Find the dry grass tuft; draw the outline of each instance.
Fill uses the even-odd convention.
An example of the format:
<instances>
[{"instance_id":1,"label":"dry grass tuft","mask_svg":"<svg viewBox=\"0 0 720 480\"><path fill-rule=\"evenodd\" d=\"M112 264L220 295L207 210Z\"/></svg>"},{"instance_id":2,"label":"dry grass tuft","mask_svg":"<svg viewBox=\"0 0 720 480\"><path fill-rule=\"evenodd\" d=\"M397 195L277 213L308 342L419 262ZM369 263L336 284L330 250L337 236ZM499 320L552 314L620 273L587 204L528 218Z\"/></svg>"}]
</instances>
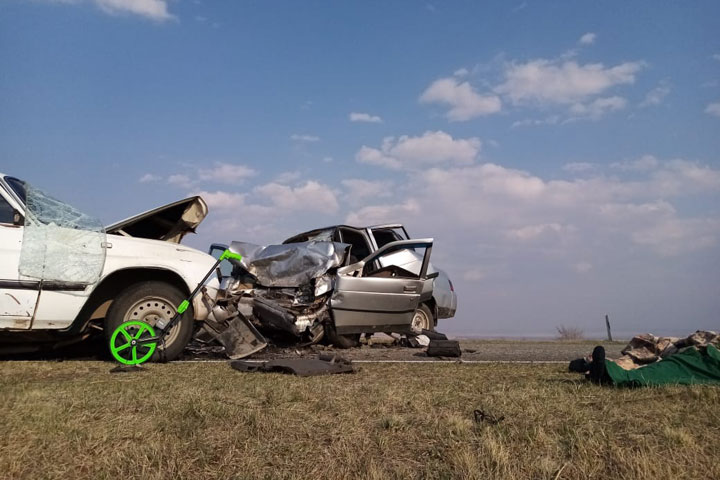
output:
<instances>
[{"instance_id":1,"label":"dry grass tuft","mask_svg":"<svg viewBox=\"0 0 720 480\"><path fill-rule=\"evenodd\" d=\"M557 339L560 340L565 341L582 340L584 337L584 331L577 327L568 327L563 325L556 328L558 334Z\"/></svg>"},{"instance_id":2,"label":"dry grass tuft","mask_svg":"<svg viewBox=\"0 0 720 480\"><path fill-rule=\"evenodd\" d=\"M720 389L711 387L673 387L637 390L619 390L594 386L564 371L565 365L449 364L388 364L363 366L357 375L303 378L271 374L242 374L222 363L150 365L140 374L110 375L108 362L0 362L0 429L0 478L16 479L55 478L190 478L318 478L422 479L619 478L720 478L716 449L720 426ZM498 424L476 423L472 411L478 408L505 419Z\"/></svg>"}]
</instances>

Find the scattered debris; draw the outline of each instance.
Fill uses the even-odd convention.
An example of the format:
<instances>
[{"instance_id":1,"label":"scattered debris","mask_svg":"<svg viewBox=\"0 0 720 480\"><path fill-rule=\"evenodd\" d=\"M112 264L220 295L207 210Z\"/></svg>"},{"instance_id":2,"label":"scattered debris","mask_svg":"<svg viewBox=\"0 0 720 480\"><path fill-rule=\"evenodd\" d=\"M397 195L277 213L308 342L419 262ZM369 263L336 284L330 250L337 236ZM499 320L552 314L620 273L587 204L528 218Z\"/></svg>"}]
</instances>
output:
<instances>
[{"instance_id":1,"label":"scattered debris","mask_svg":"<svg viewBox=\"0 0 720 480\"><path fill-rule=\"evenodd\" d=\"M475 409L473 413L474 415L474 419L476 423L487 423L491 425L495 425L499 423L505 419L504 415L499 417L479 409Z\"/></svg>"},{"instance_id":2,"label":"scattered debris","mask_svg":"<svg viewBox=\"0 0 720 480\"><path fill-rule=\"evenodd\" d=\"M460 357L462 354L460 347L459 342L454 340L439 340L431 339L427 349L427 355L431 357Z\"/></svg>"},{"instance_id":3,"label":"scattered debris","mask_svg":"<svg viewBox=\"0 0 720 480\"><path fill-rule=\"evenodd\" d=\"M351 361L338 356L320 355L314 358L277 359L264 362L252 362L240 360L231 361L230 366L234 369L243 372L255 372L291 374L303 377L332 374L351 373L355 373L353 366Z\"/></svg>"}]
</instances>

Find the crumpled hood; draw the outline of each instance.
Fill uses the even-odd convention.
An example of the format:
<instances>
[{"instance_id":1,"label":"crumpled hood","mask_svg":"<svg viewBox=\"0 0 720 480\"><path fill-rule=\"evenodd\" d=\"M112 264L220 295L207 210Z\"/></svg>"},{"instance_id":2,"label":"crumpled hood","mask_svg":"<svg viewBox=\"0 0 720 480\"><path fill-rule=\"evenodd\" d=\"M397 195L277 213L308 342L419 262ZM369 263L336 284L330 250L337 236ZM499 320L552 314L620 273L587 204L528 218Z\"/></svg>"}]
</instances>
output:
<instances>
[{"instance_id":1,"label":"crumpled hood","mask_svg":"<svg viewBox=\"0 0 720 480\"><path fill-rule=\"evenodd\" d=\"M106 227L106 233L111 234L156 240L161 240L173 243L180 243L187 233L194 233L197 227L208 214L208 206L200 196L194 196L169 204L165 205L118 222Z\"/></svg>"},{"instance_id":2,"label":"crumpled hood","mask_svg":"<svg viewBox=\"0 0 720 480\"><path fill-rule=\"evenodd\" d=\"M344 262L349 245L335 242L318 241L276 245L262 246L241 242L232 242L230 246L231 251L242 254L242 261L230 259L231 263L238 265L254 276L261 285L268 287L297 287L308 283L311 279L319 277L330 269L341 266Z\"/></svg>"}]
</instances>

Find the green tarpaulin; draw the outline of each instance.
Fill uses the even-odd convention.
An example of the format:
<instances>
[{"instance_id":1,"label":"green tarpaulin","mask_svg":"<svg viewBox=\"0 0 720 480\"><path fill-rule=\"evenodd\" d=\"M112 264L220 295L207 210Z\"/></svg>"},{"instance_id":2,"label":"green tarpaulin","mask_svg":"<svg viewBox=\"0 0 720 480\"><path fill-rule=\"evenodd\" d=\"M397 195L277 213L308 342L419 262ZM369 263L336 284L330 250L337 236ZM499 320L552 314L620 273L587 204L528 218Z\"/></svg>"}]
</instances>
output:
<instances>
[{"instance_id":1,"label":"green tarpaulin","mask_svg":"<svg viewBox=\"0 0 720 480\"><path fill-rule=\"evenodd\" d=\"M616 386L649 386L683 384L711 384L720 385L720 352L711 344L705 348L689 347L658 362L632 370L626 370L610 360L605 360L607 373Z\"/></svg>"}]
</instances>

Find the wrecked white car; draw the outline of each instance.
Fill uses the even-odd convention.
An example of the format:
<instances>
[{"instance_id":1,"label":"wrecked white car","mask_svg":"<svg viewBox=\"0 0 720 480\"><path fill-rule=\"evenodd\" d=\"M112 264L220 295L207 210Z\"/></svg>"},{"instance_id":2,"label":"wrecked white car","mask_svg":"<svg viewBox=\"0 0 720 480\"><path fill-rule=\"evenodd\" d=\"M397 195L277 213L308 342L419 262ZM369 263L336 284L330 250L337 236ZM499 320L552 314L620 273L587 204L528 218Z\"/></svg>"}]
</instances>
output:
<instances>
[{"instance_id":1,"label":"wrecked white car","mask_svg":"<svg viewBox=\"0 0 720 480\"><path fill-rule=\"evenodd\" d=\"M177 307L196 286L216 261L211 255L179 245L185 234L194 231L207 214L207 204L199 197L193 197L167 205L104 228L99 221L13 177L0 174L0 352L7 353L37 350L65 345L88 338L93 332L106 331L108 336L119 324L129 320L140 320L152 325L163 319L168 320L175 314ZM164 358L170 361L180 355L193 333L195 320L205 320L217 294L218 280L213 278L205 287L203 295L197 295L178 324L170 331L165 343Z\"/></svg>"},{"instance_id":2,"label":"wrecked white car","mask_svg":"<svg viewBox=\"0 0 720 480\"><path fill-rule=\"evenodd\" d=\"M263 247L241 242L231 242L230 250L242 255L242 261L230 260L232 270L223 275L217 308L210 317L218 321L237 314L254 332L254 327L265 332L282 332L296 339L300 343L316 343L324 339L337 346L345 348L357 345L361 334L380 332L411 332L413 319L418 306L432 298L432 283L439 273L427 273L433 242L432 238L390 242L357 262L352 253L352 246L344 243L328 241L312 241ZM416 272L394 265L383 265L385 259L403 250L411 249L421 257L421 263ZM231 357L245 356L248 351L234 352L220 339ZM210 251L219 255L227 247L214 243ZM264 346L264 338L258 337L254 342L254 351ZM218 327L215 332L209 332L209 338L223 329ZM247 335L247 327L241 328ZM214 326L209 320L206 325Z\"/></svg>"}]
</instances>

